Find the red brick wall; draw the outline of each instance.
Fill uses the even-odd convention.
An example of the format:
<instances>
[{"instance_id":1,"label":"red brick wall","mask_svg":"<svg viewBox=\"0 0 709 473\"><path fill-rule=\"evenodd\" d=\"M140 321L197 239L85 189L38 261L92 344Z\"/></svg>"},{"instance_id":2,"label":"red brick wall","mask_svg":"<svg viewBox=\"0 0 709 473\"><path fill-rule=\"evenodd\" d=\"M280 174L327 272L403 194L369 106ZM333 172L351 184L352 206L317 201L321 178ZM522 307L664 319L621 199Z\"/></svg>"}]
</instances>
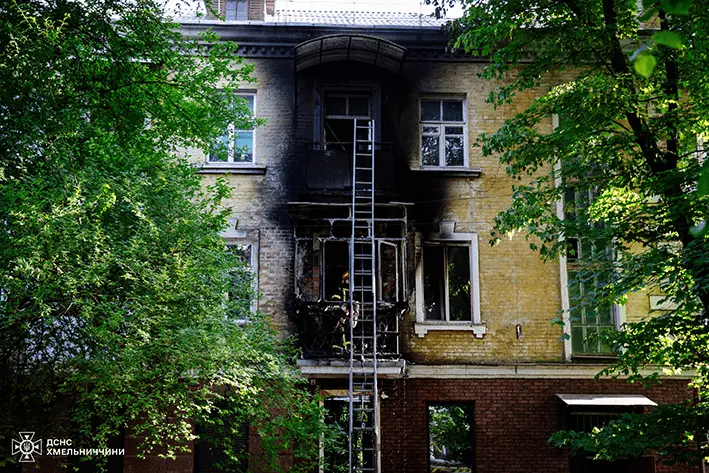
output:
<instances>
[{"instance_id":1,"label":"red brick wall","mask_svg":"<svg viewBox=\"0 0 709 473\"><path fill-rule=\"evenodd\" d=\"M668 381L647 391L621 380L575 380L561 379L547 380L461 379L455 380L410 379L381 382L381 390L389 397L381 402L382 448L382 473L428 473L427 402L473 401L475 406L475 441L476 473L568 473L568 456L565 450L555 448L547 442L551 434L560 428L559 406L555 393L580 394L644 394L657 403L677 402L692 395L683 381ZM658 465L657 473L697 472L697 467L677 466L672 468Z\"/></svg>"}]
</instances>

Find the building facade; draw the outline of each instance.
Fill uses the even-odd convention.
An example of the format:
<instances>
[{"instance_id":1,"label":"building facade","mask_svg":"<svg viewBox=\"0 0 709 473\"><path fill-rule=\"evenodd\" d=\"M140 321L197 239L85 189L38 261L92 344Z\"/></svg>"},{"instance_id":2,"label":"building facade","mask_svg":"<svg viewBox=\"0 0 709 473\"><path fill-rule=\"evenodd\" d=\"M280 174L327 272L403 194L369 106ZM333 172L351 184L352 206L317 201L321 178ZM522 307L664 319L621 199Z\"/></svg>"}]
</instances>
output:
<instances>
[{"instance_id":1,"label":"building facade","mask_svg":"<svg viewBox=\"0 0 709 473\"><path fill-rule=\"evenodd\" d=\"M182 29L190 37L210 27L224 40L237 42L240 54L253 64L256 82L245 85L239 93L266 124L254 130L226 130L227 157L195 151L189 154L207 184L225 176L235 189L228 203L233 213L225 237L252 264L261 298L256 305L282 333L296 335L302 351L299 368L326 397L326 405L335 423L347 418L349 399L370 397L368 406L377 413L358 418L375 430L359 435L354 449L358 470L387 473L464 472L690 472L689 467L656 465L653 456L608 463L573 456L547 443L552 433L562 428L589 429L621 413L651 408L656 403L678 402L690 396L685 380L669 379L647 391L621 380L593 380L610 355L589 334L647 315L653 294L634 294L625 307L614 307L570 321L567 282L574 261L543 264L522 235L494 247L488 244L494 217L510 204L512 183L495 157L484 157L474 142L481 133L490 133L528 105L538 92L570 77L550 77L539 90L523 93L513 105L495 107L484 100L496 84L477 77L486 61L450 51L441 22L415 14L281 10L271 2L229 0L214 5L227 19L183 21ZM174 461L136 460L128 449L124 471L212 471L188 454ZM323 451L323 470L348 464L349 459ZM348 306L350 295L369 287L370 296ZM353 247L353 233L370 247L363 254ZM550 322L562 309L568 322L564 328ZM374 382L378 385L353 394L352 384ZM370 201L359 207L352 202L369 189ZM369 257L370 267L353 266L357 255ZM375 170L358 172L367 158ZM551 119L541 127L551 132L555 123ZM376 321L369 325L368 318L376 309Z\"/></svg>"}]
</instances>

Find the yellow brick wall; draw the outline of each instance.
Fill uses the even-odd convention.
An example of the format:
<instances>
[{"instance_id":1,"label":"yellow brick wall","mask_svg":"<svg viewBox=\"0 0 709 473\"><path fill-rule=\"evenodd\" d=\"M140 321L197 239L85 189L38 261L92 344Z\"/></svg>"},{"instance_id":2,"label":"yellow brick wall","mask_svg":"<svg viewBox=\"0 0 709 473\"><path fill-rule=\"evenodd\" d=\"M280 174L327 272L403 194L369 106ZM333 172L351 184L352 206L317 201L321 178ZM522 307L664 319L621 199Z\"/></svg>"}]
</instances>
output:
<instances>
[{"instance_id":1,"label":"yellow brick wall","mask_svg":"<svg viewBox=\"0 0 709 473\"><path fill-rule=\"evenodd\" d=\"M469 146L470 167L483 169L481 177L441 177L445 190L437 204L440 208L430 224L453 219L456 232L478 233L481 320L487 331L483 338L475 338L470 331L429 332L421 339L414 334L415 281L414 272L416 264L413 238L409 242L409 282L411 308L402 321L402 349L407 359L422 363L562 362L564 357L561 329L550 324L561 308L559 265L554 263L543 264L521 234L492 248L489 243L494 217L510 203L512 182L495 156L482 157L481 148ZM256 164L266 166L265 175L226 175L234 190L233 195L226 203L242 230L260 230L260 290L263 295L259 308L271 317L275 326L286 333L294 329L287 315L293 295L293 229L285 203L296 198L288 183L301 164L303 146L313 128L313 106L294 109L295 98L292 62L286 59L255 60L257 83L245 87L257 90L256 116L268 118L268 123L257 130L255 141ZM540 88L522 93L513 104L497 107L485 102L490 90L498 84L481 80L478 75L483 65L475 63L413 62L406 63L403 74L407 86L394 135L399 151L403 150L411 168L419 168L419 100L424 93L463 94L467 97L468 144L472 145L482 132L495 132L506 119L521 111L541 92L570 76L554 77ZM648 309L647 293L630 296L627 308L627 321L636 320L644 316ZM313 87L300 84L298 92L301 104L306 102ZM196 164L203 162L204 156L197 151L189 153ZM550 119L541 125L542 130L551 131L552 124ZM204 175L205 184L213 182L217 175ZM522 338L516 336L516 326L521 326Z\"/></svg>"}]
</instances>

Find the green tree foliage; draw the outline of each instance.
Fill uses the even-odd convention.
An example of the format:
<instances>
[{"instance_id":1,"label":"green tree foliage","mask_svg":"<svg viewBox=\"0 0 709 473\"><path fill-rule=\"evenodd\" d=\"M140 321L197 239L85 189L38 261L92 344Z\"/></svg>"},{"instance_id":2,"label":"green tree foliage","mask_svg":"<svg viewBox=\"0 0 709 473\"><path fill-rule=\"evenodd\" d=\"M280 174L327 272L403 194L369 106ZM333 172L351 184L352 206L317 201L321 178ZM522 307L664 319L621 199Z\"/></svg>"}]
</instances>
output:
<instances>
[{"instance_id":1,"label":"green tree foliage","mask_svg":"<svg viewBox=\"0 0 709 473\"><path fill-rule=\"evenodd\" d=\"M140 440L140 454L155 453L169 457L186 450L194 435L192 421L228 431L246 420L264 439L264 463L275 472L278 451L286 447L302 467L315 457L322 426L320 407L301 384L289 345L280 342L266 321L250 311L252 296L247 269L220 237L228 212L220 203L231 191L223 181L204 188L194 168L179 156L182 148L210 149L230 121L245 129L255 123L244 104L233 99L235 85L250 80L250 69L235 56L233 45L220 43L210 34L191 42L182 39L175 24L163 18L160 6L151 0L10 0L0 3L0 285L0 466L11 461L9 440L22 430L36 430L39 437L70 437L80 448L101 448L123 429Z\"/></svg>"},{"instance_id":2,"label":"green tree foliage","mask_svg":"<svg viewBox=\"0 0 709 473\"><path fill-rule=\"evenodd\" d=\"M552 437L557 444L596 452L599 458L638 454L652 448L668 461L706 455L709 417L704 399L709 398L709 248L702 224L708 214L707 181L700 178L709 121L709 29L706 0L645 2L640 10L635 0L466 0L466 14L452 27L456 46L491 60L481 77L500 80L501 85L488 98L498 105L515 100L516 93L540 86L546 78L559 85L535 90L540 96L525 110L509 120L495 133L480 137L483 154L498 154L509 175L518 179L511 206L496 218L494 240L519 231L535 237L530 245L549 261L574 250L576 241L591 248L579 262L577 279L593 289L570 303L577 308L595 308L625 301L628 294L645 289L660 289L677 309L648 315L642 322L627 324L621 332L604 334L619 356L603 375L628 375L631 382L654 382L658 375L641 375L642 368L664 367L671 372L695 372L691 386L697 389L698 397L682 406L661 406L645 417L628 415L592 435L564 433ZM554 204L573 194L588 196L586 206L565 202L566 220L558 217ZM550 133L553 115L558 117L559 125Z\"/></svg>"}]
</instances>

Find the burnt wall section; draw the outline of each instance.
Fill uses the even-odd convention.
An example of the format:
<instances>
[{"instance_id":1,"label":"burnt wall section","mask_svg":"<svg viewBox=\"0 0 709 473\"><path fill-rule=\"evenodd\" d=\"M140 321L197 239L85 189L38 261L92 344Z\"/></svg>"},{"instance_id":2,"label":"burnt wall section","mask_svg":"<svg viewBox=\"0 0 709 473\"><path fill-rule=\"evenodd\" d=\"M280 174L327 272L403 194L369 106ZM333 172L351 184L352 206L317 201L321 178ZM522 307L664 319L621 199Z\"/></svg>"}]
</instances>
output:
<instances>
[{"instance_id":1,"label":"burnt wall section","mask_svg":"<svg viewBox=\"0 0 709 473\"><path fill-rule=\"evenodd\" d=\"M474 464L476 473L569 473L569 462L567 450L553 447L547 442L552 433L560 429L562 412L555 394L641 394L660 404L680 402L692 396L684 381L668 380L647 391L636 385L631 385L622 380L538 379L434 379L412 378L380 381L380 391L389 396L381 401L382 449L382 473L429 473L427 406L431 404L458 403L471 403L474 407ZM672 467L657 464L657 473L682 473L696 471L696 466L677 465Z\"/></svg>"},{"instance_id":2,"label":"burnt wall section","mask_svg":"<svg viewBox=\"0 0 709 473\"><path fill-rule=\"evenodd\" d=\"M533 90L521 95L517 108L496 108L484 101L490 90L500 84L481 81L478 77L483 65L475 62L449 62L416 58L405 63L401 76L366 64L334 63L309 68L295 74L292 57L252 57L257 84L245 84L243 88L257 91L256 114L269 120L255 132L255 163L258 173L246 175L235 172L226 177L236 189L228 204L241 230L259 230L260 310L271 316L277 329L293 333L293 303L298 292L295 270L300 262L295 252L294 233L301 218L288 202L347 203L351 198L344 174L324 171L308 161L313 142L323 141L323 91L371 90L378 130L376 140L386 145L393 178L377 191L376 202L407 202L408 221L404 272L405 300L409 306L400 327L402 352L408 359L420 362L458 363L524 361L563 361L563 346L560 330L549 322L560 308L559 270L555 264L542 265L521 234L493 249L488 243L494 217L510 204L512 183L495 157L483 157L479 148L472 146L482 132L491 133L540 93ZM429 332L423 338L415 333L416 272L422 262L417 240L425 242L428 234L439 232L443 221L453 221L453 232L476 234L479 266L480 315L486 330L483 338L476 338L468 331ZM467 169L422 169L420 107L422 97L464 97L467 138ZM309 189L306 173L309 167L318 170L324 180L330 175L340 184L330 189ZM306 28L301 31L282 30L284 43L306 40L317 32ZM515 336L518 324L525 336L520 339ZM540 127L551 130L551 120ZM205 184L216 177L205 174Z\"/></svg>"}]
</instances>

